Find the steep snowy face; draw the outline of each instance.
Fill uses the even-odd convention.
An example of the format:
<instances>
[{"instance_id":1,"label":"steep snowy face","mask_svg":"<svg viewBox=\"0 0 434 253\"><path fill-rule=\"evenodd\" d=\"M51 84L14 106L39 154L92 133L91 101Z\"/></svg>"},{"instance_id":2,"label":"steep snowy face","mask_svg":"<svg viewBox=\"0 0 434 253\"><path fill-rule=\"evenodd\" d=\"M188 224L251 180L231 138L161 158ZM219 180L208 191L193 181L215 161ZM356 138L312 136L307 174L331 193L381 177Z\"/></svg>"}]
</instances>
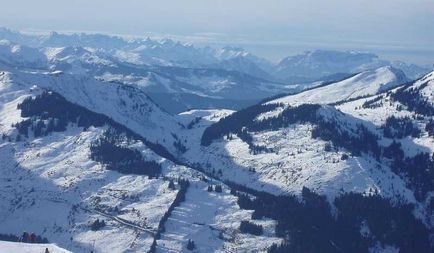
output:
<instances>
[{"instance_id":1,"label":"steep snowy face","mask_svg":"<svg viewBox=\"0 0 434 253\"><path fill-rule=\"evenodd\" d=\"M179 126L172 116L165 112L160 108L139 88L122 84L101 82L89 77L72 75L59 72L49 73L36 73L18 72L3 74L8 79L7 84L25 88L26 89L38 88L55 91L63 96L69 101L84 107L94 112L104 114L123 125L127 125L132 130L152 142L160 143L170 150L176 151L172 144L176 141L170 133L176 132Z\"/></svg>"},{"instance_id":2,"label":"steep snowy face","mask_svg":"<svg viewBox=\"0 0 434 253\"><path fill-rule=\"evenodd\" d=\"M305 91L294 95L290 95L285 97L270 101L269 103L282 103L290 105L294 105L308 103L328 104L376 94L393 88L399 85L406 83L408 80L402 71L401 71L388 66L387 67L383 67L370 71L366 71L344 80L317 88Z\"/></svg>"},{"instance_id":3,"label":"steep snowy face","mask_svg":"<svg viewBox=\"0 0 434 253\"><path fill-rule=\"evenodd\" d=\"M406 90L413 88L419 90L419 94L424 98L430 103L434 105L434 72L432 72L417 81L411 86Z\"/></svg>"},{"instance_id":4,"label":"steep snowy face","mask_svg":"<svg viewBox=\"0 0 434 253\"><path fill-rule=\"evenodd\" d=\"M29 68L46 68L47 60L46 56L41 52L37 49L29 47L18 45L5 40L0 40L0 64L6 64L10 67L11 66Z\"/></svg>"}]
</instances>

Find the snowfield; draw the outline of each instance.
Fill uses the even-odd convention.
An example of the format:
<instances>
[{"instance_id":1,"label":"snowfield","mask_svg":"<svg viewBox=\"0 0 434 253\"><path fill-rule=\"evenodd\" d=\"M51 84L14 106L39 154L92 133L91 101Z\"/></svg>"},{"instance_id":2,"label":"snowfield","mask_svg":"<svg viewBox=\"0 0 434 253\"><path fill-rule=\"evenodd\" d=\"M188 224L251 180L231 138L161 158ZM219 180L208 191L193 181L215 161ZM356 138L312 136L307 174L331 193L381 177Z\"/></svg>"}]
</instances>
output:
<instances>
[{"instance_id":1,"label":"snowfield","mask_svg":"<svg viewBox=\"0 0 434 253\"><path fill-rule=\"evenodd\" d=\"M223 193L211 192L207 192L207 184L203 182L195 182L187 192L185 203L175 209L172 215L167 222L166 231L161 238L157 242L157 252L191 252L186 249L186 244L189 238L195 242L197 252L266 252L266 249L274 243L280 243L281 239L275 237L274 232L275 221L270 220L253 221L260 224L265 228L264 235L260 236L245 234L239 232L240 221L245 220L251 220L251 215L252 211L240 209L237 204L237 198L229 194L229 189L224 189Z\"/></svg>"},{"instance_id":2,"label":"snowfield","mask_svg":"<svg viewBox=\"0 0 434 253\"><path fill-rule=\"evenodd\" d=\"M408 81L403 73L400 71L388 66L387 67L383 67L370 71L366 71L339 82L306 91L296 94L270 101L269 103L282 103L292 105L296 105L306 103L313 103L328 104L357 98L369 95L374 95L380 92L385 91Z\"/></svg>"},{"instance_id":3,"label":"snowfield","mask_svg":"<svg viewBox=\"0 0 434 253\"><path fill-rule=\"evenodd\" d=\"M256 189L278 194L290 193L299 195L304 186L326 195L332 200L342 191L351 191L364 193L377 192L388 198L398 198L403 197L410 202L414 202L414 198L401 179L391 172L389 168L385 168L374 159L368 156L352 157L342 162L341 156L348 153L343 150L336 152L324 152L326 142L310 138L312 125L295 125L278 131L269 131L254 133L255 143L274 149L273 153L251 154L248 145L238 138L227 140L216 141L208 147L191 148L185 155L186 158L198 162L202 161L205 166L209 164L211 168L222 171L222 179L230 180ZM193 136L190 135L189 141L194 141Z\"/></svg>"},{"instance_id":4,"label":"snowfield","mask_svg":"<svg viewBox=\"0 0 434 253\"><path fill-rule=\"evenodd\" d=\"M61 248L54 244L36 244L18 243L12 242L0 241L0 253L45 253L45 250L48 249L50 253L70 253L72 252Z\"/></svg>"}]
</instances>

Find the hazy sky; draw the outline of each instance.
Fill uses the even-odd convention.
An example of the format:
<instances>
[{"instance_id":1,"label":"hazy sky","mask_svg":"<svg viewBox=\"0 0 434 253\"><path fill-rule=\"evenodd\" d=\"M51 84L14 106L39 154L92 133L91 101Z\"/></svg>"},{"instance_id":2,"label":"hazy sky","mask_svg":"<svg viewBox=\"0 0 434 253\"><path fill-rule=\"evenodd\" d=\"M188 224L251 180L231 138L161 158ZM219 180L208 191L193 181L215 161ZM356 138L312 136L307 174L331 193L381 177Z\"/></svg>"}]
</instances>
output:
<instances>
[{"instance_id":1,"label":"hazy sky","mask_svg":"<svg viewBox=\"0 0 434 253\"><path fill-rule=\"evenodd\" d=\"M434 0L256 0L159 0L155 1L139 0L9 0L0 0L1 7L0 26L23 30L94 31L110 33L141 35L168 35L202 44L220 45L225 44L242 46L268 58L275 59L301 51L319 48L328 49L351 49L371 51L392 59L402 59L419 63L434 63Z\"/></svg>"}]
</instances>

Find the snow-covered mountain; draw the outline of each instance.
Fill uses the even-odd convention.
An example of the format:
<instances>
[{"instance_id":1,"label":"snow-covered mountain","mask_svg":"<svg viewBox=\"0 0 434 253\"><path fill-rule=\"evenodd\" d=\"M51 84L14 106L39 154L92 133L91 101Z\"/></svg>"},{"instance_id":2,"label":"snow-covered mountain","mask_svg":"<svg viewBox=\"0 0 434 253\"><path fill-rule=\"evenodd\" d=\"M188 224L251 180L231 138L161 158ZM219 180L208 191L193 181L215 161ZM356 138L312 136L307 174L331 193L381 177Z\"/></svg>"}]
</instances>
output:
<instances>
[{"instance_id":1,"label":"snow-covered mountain","mask_svg":"<svg viewBox=\"0 0 434 253\"><path fill-rule=\"evenodd\" d=\"M4 40L0 40L0 64L4 68L10 67L33 68L42 68L46 67L47 63L47 57L43 53L36 49L30 47L13 44L8 41Z\"/></svg>"},{"instance_id":2,"label":"snow-covered mountain","mask_svg":"<svg viewBox=\"0 0 434 253\"><path fill-rule=\"evenodd\" d=\"M301 104L297 107L288 103L263 103L238 112L223 110L193 110L174 117L162 111L137 89L114 83L106 83L62 73L14 71L1 73L0 122L2 136L0 151L2 166L0 234L21 234L23 230L36 232L72 252L87 252L92 249L98 252L122 252L130 250L138 252L179 252L194 248L199 252L264 251L307 249L300 239L317 230L308 246L338 253L333 245L346 250L356 249L377 252L394 249L409 252L416 247L419 252L430 252L429 235L433 225L431 170L419 170L420 163L431 166L434 147L432 136L432 101L433 73L413 83L378 89L380 73L393 73L392 68L381 68L375 72L374 83L365 97L331 105ZM385 212L389 214L380 218L386 222L379 226L376 214ZM350 220L337 219L331 212L339 217L343 215ZM350 209L354 203L359 203L359 209ZM409 166L417 168L413 173L408 170ZM154 177L156 169L162 176ZM289 242L287 233L294 235ZM409 233L418 237L408 237Z\"/></svg>"},{"instance_id":3,"label":"snow-covered mountain","mask_svg":"<svg viewBox=\"0 0 434 253\"><path fill-rule=\"evenodd\" d=\"M236 109L241 105L250 105L264 98L277 94L290 92L294 87L275 82L269 81L236 71L231 71L220 68L189 68L174 66L153 66L133 64L122 62L103 51L79 47L68 47L66 48L50 48L45 51L48 57L50 70L60 70L68 73L85 75L94 77L100 80L122 83L136 86L145 91L158 103L171 112L179 112L191 108L213 108L217 105L229 108Z\"/></svg>"},{"instance_id":4,"label":"snow-covered mountain","mask_svg":"<svg viewBox=\"0 0 434 253\"><path fill-rule=\"evenodd\" d=\"M62 71L70 74L87 76L101 80L140 86L156 102L166 110L172 113L177 113L193 108L211 109L215 108L240 109L253 104L265 98L281 94L295 93L322 84L340 80L344 77L366 71L373 71L380 67L391 66L401 70L412 80L427 72L425 68L401 62L388 62L373 54L356 52L344 52L320 50L286 58L276 65L241 48L228 46L222 48L198 47L191 44L167 39L156 40L149 38L125 38L107 35L78 33L72 34L52 33L39 35L18 33L4 28L0 30L0 39L5 39L0 54L0 62L4 67L17 66L42 69L49 71Z\"/></svg>"},{"instance_id":5,"label":"snow-covered mountain","mask_svg":"<svg viewBox=\"0 0 434 253\"><path fill-rule=\"evenodd\" d=\"M364 72L348 79L296 94L280 98L242 110L211 126L198 124L198 134L195 140L189 131L190 141L202 142L202 147L196 145L185 154L188 158L201 160L205 163L214 162L220 165L211 167L227 167L222 173L228 178L244 180L253 180L259 189L282 189L282 183L286 182L288 187L300 190L305 181L298 186L287 176L269 176L282 168L293 167L300 162L300 171L307 169L311 163L313 171L318 170L321 175L322 165L325 170L337 176L336 171L330 172L329 166L336 167L335 162L329 163L335 159L339 160L339 145L332 153L336 151L335 157L326 158L320 147L331 141L311 137L311 132L317 127L318 121L333 122L340 131L358 132L358 126L363 126L372 131L374 135L383 136L383 125L388 117L413 117L420 116L415 123L421 131L416 138L410 138L405 142L425 142L422 147L415 149L417 145L407 150L411 155L424 150L430 153L434 151L433 140L430 136L428 124L432 113L432 87L434 83L432 79L432 73L410 84L398 81L397 76L391 69L382 67L372 72ZM251 168L264 170L254 177L250 176L238 177L237 173L251 174ZM328 180L318 180L307 170L306 175L317 183L323 183ZM311 153L318 155L324 162L313 162L313 158L307 155ZM369 110L368 105L370 101L382 105ZM341 187L350 186L342 181L341 177L337 182L344 185L334 188L338 192ZM356 158L359 162L370 157L362 156ZM383 109L388 103L388 107L394 107L398 109ZM400 93L409 93L408 98ZM253 182L242 182L251 186ZM325 185L326 188L331 186L330 182ZM345 165L352 169L358 167ZM246 132L242 129L249 131L250 127L252 132ZM384 142L390 145L390 140ZM344 165L351 160L345 160ZM203 154L204 158L197 155ZM284 168L282 173L287 173ZM202 134L204 127L206 131ZM306 155L306 158L299 158Z\"/></svg>"},{"instance_id":6,"label":"snow-covered mountain","mask_svg":"<svg viewBox=\"0 0 434 253\"><path fill-rule=\"evenodd\" d=\"M370 53L351 51L319 50L305 52L305 53L285 58L279 62L275 70L274 74L278 79L282 80L302 82L317 80L338 73L344 73L348 74L353 73L357 73L368 70L376 69L376 68L389 65L402 70L409 78L416 79L429 72L429 68L425 68L412 64L407 64L399 61L391 62L380 59L377 55Z\"/></svg>"},{"instance_id":7,"label":"snow-covered mountain","mask_svg":"<svg viewBox=\"0 0 434 253\"><path fill-rule=\"evenodd\" d=\"M0 39L7 40L19 44L35 47L47 47L51 48L72 47L82 47L107 50L112 55L122 61L137 64L142 64L164 66L175 66L205 68L216 68L241 72L263 78L271 76L267 73L273 65L270 62L262 58L255 56L241 48L231 47L225 47L218 49L196 47L189 43L183 43L168 39L156 40L148 38L144 39L137 38L127 39L117 36L113 36L98 34L88 34L82 33L64 34L53 32L47 35L28 35L19 33L5 28L0 28Z\"/></svg>"},{"instance_id":8,"label":"snow-covered mountain","mask_svg":"<svg viewBox=\"0 0 434 253\"><path fill-rule=\"evenodd\" d=\"M283 103L293 105L297 105L307 103L327 104L359 98L377 94L391 89L399 85L405 84L409 81L402 71L388 66L373 70L365 71L343 80L335 83L332 83L297 93L297 94L288 96L271 101L269 103Z\"/></svg>"},{"instance_id":9,"label":"snow-covered mountain","mask_svg":"<svg viewBox=\"0 0 434 253\"><path fill-rule=\"evenodd\" d=\"M183 155L184 159L199 162L212 173L223 179L257 190L276 194L285 194L289 192L297 196L306 194L306 187L326 196L333 205L340 204L343 192L353 192L368 196L379 196L394 203L400 203L395 208L406 203L414 207L411 213L432 231L434 211L432 205L434 159L432 155L434 151L433 124L432 118L434 114L432 91L433 84L432 73L413 83L381 87L378 73L390 72L391 68L380 68L371 83L358 83L359 78L366 74L349 80L362 86L346 86L348 80L286 97L247 108L212 123L213 114L206 116L198 116L193 127L195 132L187 131L188 139L187 146L192 147ZM366 87L361 98L348 99L348 95L358 91L359 87ZM273 211L259 205L255 210L273 215ZM295 249L289 241L287 246L280 247L283 252ZM396 242L390 247L403 251L405 247ZM350 250L352 247L343 242L338 246ZM289 218L282 218L281 222L296 222ZM373 209L381 208L377 204L371 203ZM352 87L353 92L343 89L342 85L348 88ZM336 94L337 89L345 93L341 96ZM375 244L371 244L371 250L376 252ZM344 212L337 210L338 216ZM318 248L324 250L325 244ZM326 104L338 104L334 106Z\"/></svg>"},{"instance_id":10,"label":"snow-covered mountain","mask_svg":"<svg viewBox=\"0 0 434 253\"><path fill-rule=\"evenodd\" d=\"M51 34L49 38L59 36L64 39L56 39L57 43L46 42L54 40L41 36L40 46L36 48L21 45L7 41L3 41L0 53L0 63L6 68L24 67L35 70L60 71L73 75L80 75L107 81L134 85L145 91L166 110L173 113L177 113L192 108L211 108L222 107L230 109L236 109L253 104L260 100L277 94L290 92L294 87L258 77L263 76L271 78L266 72L261 70L254 62L266 66L266 61L252 55L237 48L226 48L219 50L208 48L197 48L192 45L168 40L159 41L149 40L124 41L124 45L117 48L103 45L99 48L91 47L94 43L98 43L98 36L93 37L82 34L78 34L71 37L67 35ZM101 35L100 40L110 40L111 37ZM15 39L12 35L4 37ZM81 43L86 46L76 46ZM68 40L62 44L62 40ZM255 75L245 74L249 72ZM58 45L67 45L62 47Z\"/></svg>"},{"instance_id":11,"label":"snow-covered mountain","mask_svg":"<svg viewBox=\"0 0 434 253\"><path fill-rule=\"evenodd\" d=\"M225 185L221 192L208 192L209 177L178 162L174 156L186 149L176 133L183 127L177 120L158 108L150 99L136 88L58 73L37 73L16 71L0 73L0 130L2 137L0 144L1 179L0 190L0 239L6 234L19 235L24 231L34 232L63 247L74 252L119 252L132 251L139 252L177 250L185 250L187 241L194 240L196 249L202 252L223 252L227 249L245 250L250 249L261 251L282 240L274 236L272 220L255 221L264 226L264 233L254 237L238 232L240 220L251 221L251 211L240 209L236 197L231 195ZM182 211L186 214L176 216Z\"/></svg>"},{"instance_id":12,"label":"snow-covered mountain","mask_svg":"<svg viewBox=\"0 0 434 253\"><path fill-rule=\"evenodd\" d=\"M389 65L402 70L410 79L416 79L429 72L429 68L397 61L386 61L371 53L352 51L318 50L284 58L278 64L274 64L241 48L227 46L222 48L198 47L191 44L165 39L158 40L149 38L123 38L119 36L80 33L64 34L55 32L39 35L19 33L5 28L0 28L0 38L15 43L32 47L80 47L102 49L121 61L130 63L139 64L165 66L173 66L195 68L216 68L242 72L257 77L275 81L278 80L292 83L312 81L336 74L350 74Z\"/></svg>"},{"instance_id":13,"label":"snow-covered mountain","mask_svg":"<svg viewBox=\"0 0 434 253\"><path fill-rule=\"evenodd\" d=\"M306 65L300 76L317 71L320 81L296 85L289 85L248 74L240 67L272 74L272 66L239 48L210 49L168 40L135 39L129 40L104 35L60 34L33 36L0 30L3 39L0 52L0 239L14 242L0 242L0 247L20 251L53 249L82 253L95 252L314 252L433 252L434 218L434 71L412 82L402 70L378 59L375 55L344 52L331 63L332 52L300 56L299 63ZM201 108L173 115L160 107L182 110L200 104ZM35 234L37 243L28 245L24 231ZM246 108L235 111L232 105L245 101ZM279 93L283 95L256 102ZM325 69L321 62L328 62Z\"/></svg>"}]
</instances>

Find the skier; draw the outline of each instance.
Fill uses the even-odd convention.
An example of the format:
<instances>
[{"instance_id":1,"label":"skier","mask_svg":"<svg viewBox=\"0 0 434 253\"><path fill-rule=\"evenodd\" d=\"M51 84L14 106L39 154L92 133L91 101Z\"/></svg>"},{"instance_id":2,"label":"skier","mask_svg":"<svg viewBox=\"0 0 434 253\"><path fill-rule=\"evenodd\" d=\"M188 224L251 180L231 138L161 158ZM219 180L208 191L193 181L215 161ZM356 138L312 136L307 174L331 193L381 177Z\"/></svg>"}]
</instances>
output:
<instances>
[{"instance_id":1,"label":"skier","mask_svg":"<svg viewBox=\"0 0 434 253\"><path fill-rule=\"evenodd\" d=\"M45 250L45 253L50 253L47 247Z\"/></svg>"}]
</instances>

